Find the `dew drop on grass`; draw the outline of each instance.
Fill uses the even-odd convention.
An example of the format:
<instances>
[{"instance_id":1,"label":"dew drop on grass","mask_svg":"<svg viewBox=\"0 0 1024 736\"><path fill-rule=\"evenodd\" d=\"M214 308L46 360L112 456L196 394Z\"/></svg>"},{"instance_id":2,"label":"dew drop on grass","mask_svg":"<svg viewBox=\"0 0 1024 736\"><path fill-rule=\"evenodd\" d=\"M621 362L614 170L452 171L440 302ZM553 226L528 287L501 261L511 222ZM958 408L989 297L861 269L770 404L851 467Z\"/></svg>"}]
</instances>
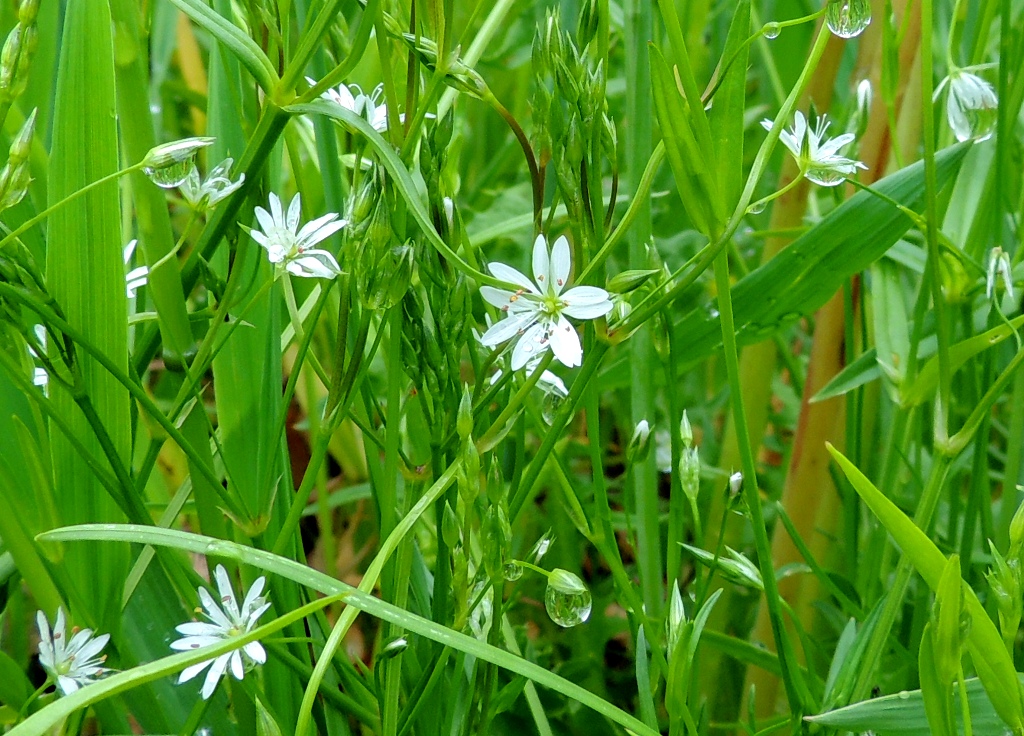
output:
<instances>
[{"instance_id":1,"label":"dew drop on grass","mask_svg":"<svg viewBox=\"0 0 1024 736\"><path fill-rule=\"evenodd\" d=\"M781 31L781 27L779 23L775 22L768 22L763 27L762 32L765 37L769 39L776 39L779 35Z\"/></svg>"},{"instance_id":2,"label":"dew drop on grass","mask_svg":"<svg viewBox=\"0 0 1024 736\"><path fill-rule=\"evenodd\" d=\"M557 568L550 573L545 594L545 607L552 620L561 627L570 628L585 622L589 617L592 607L592 599L590 591L578 576L565 570Z\"/></svg>"},{"instance_id":3,"label":"dew drop on grass","mask_svg":"<svg viewBox=\"0 0 1024 736\"><path fill-rule=\"evenodd\" d=\"M146 167L142 170L158 187L169 189L177 187L185 182L193 165L192 159L190 158L184 161L173 162L165 166L157 167Z\"/></svg>"},{"instance_id":4,"label":"dew drop on grass","mask_svg":"<svg viewBox=\"0 0 1024 736\"><path fill-rule=\"evenodd\" d=\"M751 204L746 210L748 214L756 215L764 212L767 203L763 200L759 200Z\"/></svg>"},{"instance_id":5,"label":"dew drop on grass","mask_svg":"<svg viewBox=\"0 0 1024 736\"><path fill-rule=\"evenodd\" d=\"M545 395L542 407L542 417L545 423L552 425L555 417L562 404L565 401L563 397L554 392Z\"/></svg>"},{"instance_id":6,"label":"dew drop on grass","mask_svg":"<svg viewBox=\"0 0 1024 736\"><path fill-rule=\"evenodd\" d=\"M845 180L845 175L830 168L818 168L810 167L805 173L805 177L812 182L821 186L829 187L836 186Z\"/></svg>"},{"instance_id":7,"label":"dew drop on grass","mask_svg":"<svg viewBox=\"0 0 1024 736\"><path fill-rule=\"evenodd\" d=\"M871 19L870 0L830 0L826 10L826 23L832 33L841 38L853 38L862 33L870 23Z\"/></svg>"},{"instance_id":8,"label":"dew drop on grass","mask_svg":"<svg viewBox=\"0 0 1024 736\"><path fill-rule=\"evenodd\" d=\"M518 562L508 562L503 569L503 575L505 579L510 582L514 582L520 579L523 575L524 569Z\"/></svg>"}]
</instances>

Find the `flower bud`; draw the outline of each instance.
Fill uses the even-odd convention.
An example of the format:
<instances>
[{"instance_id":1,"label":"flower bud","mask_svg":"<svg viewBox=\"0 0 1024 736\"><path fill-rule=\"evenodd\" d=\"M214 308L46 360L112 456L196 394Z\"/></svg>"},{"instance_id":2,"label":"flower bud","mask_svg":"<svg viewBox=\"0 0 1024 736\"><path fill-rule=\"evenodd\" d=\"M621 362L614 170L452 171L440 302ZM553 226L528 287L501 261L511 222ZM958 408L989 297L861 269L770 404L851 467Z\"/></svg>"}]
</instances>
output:
<instances>
[{"instance_id":1,"label":"flower bud","mask_svg":"<svg viewBox=\"0 0 1024 736\"><path fill-rule=\"evenodd\" d=\"M685 448L690 448L693 443L693 432L686 410L684 410L681 418L679 431L680 433L680 440Z\"/></svg>"},{"instance_id":2,"label":"flower bud","mask_svg":"<svg viewBox=\"0 0 1024 736\"><path fill-rule=\"evenodd\" d=\"M683 449L679 463L680 484L683 492L691 502L695 503L699 495L700 481L700 460L697 448L687 447Z\"/></svg>"},{"instance_id":3,"label":"flower bud","mask_svg":"<svg viewBox=\"0 0 1024 736\"><path fill-rule=\"evenodd\" d=\"M193 167L193 160L197 151L214 143L215 139L211 137L191 137L156 146L148 152L141 163L143 172L160 188L175 188L186 182Z\"/></svg>"},{"instance_id":4,"label":"flower bud","mask_svg":"<svg viewBox=\"0 0 1024 736\"><path fill-rule=\"evenodd\" d=\"M444 506L442 521L442 538L449 549L454 549L461 542L461 533L459 523L455 513L448 501L446 500Z\"/></svg>"},{"instance_id":5,"label":"flower bud","mask_svg":"<svg viewBox=\"0 0 1024 736\"><path fill-rule=\"evenodd\" d=\"M737 471L730 476L729 481L729 489L732 496L738 495L742 490L744 478L742 472Z\"/></svg>"},{"instance_id":6,"label":"flower bud","mask_svg":"<svg viewBox=\"0 0 1024 736\"><path fill-rule=\"evenodd\" d=\"M606 284L606 290L612 293L623 294L631 292L640 287L645 283L653 276L660 272L656 269L633 269L620 272L608 280Z\"/></svg>"},{"instance_id":7,"label":"flower bud","mask_svg":"<svg viewBox=\"0 0 1024 736\"><path fill-rule=\"evenodd\" d=\"M1001 280L1007 294L1012 300L1014 295L1012 269L1009 255L1001 247L995 246L989 253L986 284L986 298L992 300L997 290L997 280Z\"/></svg>"},{"instance_id":8,"label":"flower bud","mask_svg":"<svg viewBox=\"0 0 1024 736\"><path fill-rule=\"evenodd\" d=\"M681 545L704 564L710 567L714 566L729 581L744 587L763 591L763 580L757 567L746 556L727 546L725 548L726 556L717 558L711 552L686 544Z\"/></svg>"},{"instance_id":9,"label":"flower bud","mask_svg":"<svg viewBox=\"0 0 1024 736\"><path fill-rule=\"evenodd\" d=\"M550 528L537 542L532 549L530 554L533 564L539 564L549 550L555 539L552 531Z\"/></svg>"},{"instance_id":10,"label":"flower bud","mask_svg":"<svg viewBox=\"0 0 1024 736\"><path fill-rule=\"evenodd\" d=\"M1009 552L1010 556L1019 560L1024 567L1024 502L1017 509L1012 518L1009 529Z\"/></svg>"},{"instance_id":11,"label":"flower bud","mask_svg":"<svg viewBox=\"0 0 1024 736\"><path fill-rule=\"evenodd\" d=\"M667 620L667 653L670 660L673 655L681 636L683 628L687 622L684 604L679 588L678 581L674 581L670 601L669 614Z\"/></svg>"},{"instance_id":12,"label":"flower bud","mask_svg":"<svg viewBox=\"0 0 1024 736\"><path fill-rule=\"evenodd\" d=\"M0 96L4 101L9 102L16 96L13 91L16 75L20 66L19 59L22 53L22 25L16 25L10 32L0 53Z\"/></svg>"},{"instance_id":13,"label":"flower bud","mask_svg":"<svg viewBox=\"0 0 1024 736\"><path fill-rule=\"evenodd\" d=\"M18 23L23 26L30 26L34 24L38 13L39 4L39 0L22 0L18 12Z\"/></svg>"},{"instance_id":14,"label":"flower bud","mask_svg":"<svg viewBox=\"0 0 1024 736\"><path fill-rule=\"evenodd\" d=\"M649 453L651 429L647 420L643 418L636 426L633 433L627 448L627 460L631 465L643 461Z\"/></svg>"}]
</instances>

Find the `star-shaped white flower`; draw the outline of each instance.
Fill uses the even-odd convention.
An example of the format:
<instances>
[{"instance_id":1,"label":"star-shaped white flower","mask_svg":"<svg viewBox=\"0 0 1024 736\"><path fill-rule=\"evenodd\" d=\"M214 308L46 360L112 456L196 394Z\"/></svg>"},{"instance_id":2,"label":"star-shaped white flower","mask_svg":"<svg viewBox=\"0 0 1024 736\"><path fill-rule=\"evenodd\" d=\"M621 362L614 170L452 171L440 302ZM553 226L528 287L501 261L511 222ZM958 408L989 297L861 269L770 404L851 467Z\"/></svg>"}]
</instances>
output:
<instances>
[{"instance_id":1,"label":"star-shaped white flower","mask_svg":"<svg viewBox=\"0 0 1024 736\"><path fill-rule=\"evenodd\" d=\"M779 138L797 160L802 174L809 180L822 186L835 186L841 183L846 177L855 173L857 168L868 168L861 162L839 155L839 151L855 139L854 133L846 133L831 139L826 139L826 133L830 124L824 114L818 117L813 130L802 112L796 111L792 131L782 130ZM761 125L770 132L774 122L765 118Z\"/></svg>"},{"instance_id":2,"label":"star-shaped white flower","mask_svg":"<svg viewBox=\"0 0 1024 736\"><path fill-rule=\"evenodd\" d=\"M964 142L976 136L981 141L990 136L995 122L998 104L998 98L991 84L982 78L963 69L954 68L936 89L936 96L948 83L947 110L948 122L958 140Z\"/></svg>"},{"instance_id":3,"label":"star-shaped white flower","mask_svg":"<svg viewBox=\"0 0 1024 736\"><path fill-rule=\"evenodd\" d=\"M220 605L205 587L198 588L198 594L209 622L193 621L175 627L183 638L171 643L171 648L180 651L186 651L220 643L225 640L252 631L261 615L271 606L261 595L266 582L264 577L259 577L250 588L240 608L229 578L223 566L217 565L214 575L220 595ZM262 645L255 641L246 644L238 649L186 668L180 674L178 684L191 680L209 666L201 694L204 700L211 697L218 683L228 670L238 680L242 680L246 671L266 662L266 653Z\"/></svg>"},{"instance_id":4,"label":"star-shaped white flower","mask_svg":"<svg viewBox=\"0 0 1024 736\"><path fill-rule=\"evenodd\" d=\"M300 194L296 194L289 205L287 214L284 213L281 201L275 193L269 193L270 212L259 206L255 207L255 215L264 231L251 230L249 235L267 251L270 261L297 276L325 278L334 278L342 271L335 258L329 251L311 248L344 227L348 222L335 213L329 213L298 228L301 209Z\"/></svg>"},{"instance_id":5,"label":"star-shaped white flower","mask_svg":"<svg viewBox=\"0 0 1024 736\"><path fill-rule=\"evenodd\" d=\"M387 105L380 102L383 91L383 85L379 83L370 94L363 93L362 88L356 84L347 85L342 84L335 88L330 88L321 94L321 98L334 102L344 108L364 117L375 130L382 132L388 128ZM306 80L312 87L318 83L311 78L306 76Z\"/></svg>"},{"instance_id":6,"label":"star-shaped white flower","mask_svg":"<svg viewBox=\"0 0 1024 736\"><path fill-rule=\"evenodd\" d=\"M488 286L481 287L481 296L489 303L501 309L507 316L489 328L481 338L482 344L492 347L516 337L511 357L511 370L520 370L533 358L550 348L558 360L568 367L580 366L582 359L582 348L578 334L567 318L595 319L606 315L613 307L606 289L590 286L577 286L563 292L571 270L571 255L568 241L564 236L558 237L549 253L545 235L538 235L534 243L532 260L534 281L506 264L493 262L488 265L491 273L499 279L519 287L515 292Z\"/></svg>"},{"instance_id":7,"label":"star-shaped white flower","mask_svg":"<svg viewBox=\"0 0 1024 736\"><path fill-rule=\"evenodd\" d=\"M195 166L191 168L186 179L180 187L182 196L192 209L198 211L207 211L241 187L245 179L245 174L241 173L237 181L231 181L230 176L230 170L233 163L233 158L227 158L209 171L205 181L201 180L200 174Z\"/></svg>"},{"instance_id":8,"label":"star-shaped white flower","mask_svg":"<svg viewBox=\"0 0 1024 736\"><path fill-rule=\"evenodd\" d=\"M69 695L94 682L106 671L102 665L106 657L99 654L110 639L109 633L94 637L91 630L73 628L70 642L67 638L65 615L59 606L52 632L48 621L43 611L38 611L36 618L40 637L39 650L39 662L49 676L55 680L57 687L63 695Z\"/></svg>"}]
</instances>

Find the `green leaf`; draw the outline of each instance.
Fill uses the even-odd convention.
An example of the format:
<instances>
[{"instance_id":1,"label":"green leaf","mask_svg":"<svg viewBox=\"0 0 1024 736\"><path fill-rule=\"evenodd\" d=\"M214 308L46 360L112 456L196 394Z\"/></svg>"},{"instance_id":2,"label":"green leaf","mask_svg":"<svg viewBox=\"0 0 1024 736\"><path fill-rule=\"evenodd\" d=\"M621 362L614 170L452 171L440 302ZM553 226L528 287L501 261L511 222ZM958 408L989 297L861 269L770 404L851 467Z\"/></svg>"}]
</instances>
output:
<instances>
[{"instance_id":1,"label":"green leaf","mask_svg":"<svg viewBox=\"0 0 1024 736\"><path fill-rule=\"evenodd\" d=\"M753 271L735 285L732 294L738 343L744 345L762 341L804 316L811 315L830 298L851 275L861 272L885 253L912 226L909 218L887 202L865 191L860 191L833 211L766 264ZM685 345L688 361L699 361L721 345L720 321L702 309L691 310L677 325L677 338L680 345ZM924 188L924 165L919 162L887 177L875 185L876 190L912 209L921 205ZM936 161L936 175L939 187L949 182L956 173L968 147L962 144L940 151Z\"/></svg>"},{"instance_id":2,"label":"green leaf","mask_svg":"<svg viewBox=\"0 0 1024 736\"><path fill-rule=\"evenodd\" d=\"M722 65L729 64L719 87L713 98L713 103L708 116L717 167L717 179L726 208L731 211L736 206L743 188L744 115L746 102L747 70L749 45L746 40L750 34L750 0L741 0L736 5L729 31L719 64L718 74L722 73Z\"/></svg>"},{"instance_id":3,"label":"green leaf","mask_svg":"<svg viewBox=\"0 0 1024 736\"><path fill-rule=\"evenodd\" d=\"M858 733L872 731L878 736L930 736L935 733L928 722L921 691L913 690L867 700L815 716L808 716L803 720L833 729ZM969 678L965 682L974 735L999 734L1005 732L1005 726L977 678ZM959 727L956 733L963 733L959 707L956 711ZM958 697L957 690L952 690L954 697Z\"/></svg>"},{"instance_id":4,"label":"green leaf","mask_svg":"<svg viewBox=\"0 0 1024 736\"><path fill-rule=\"evenodd\" d=\"M968 637L968 647L976 670L997 711L1007 724L1017 731L1024 731L1024 705L1012 661L1004 646L998 630L971 588L964 588L964 606L972 621ZM891 535L904 554L932 590L936 590L946 566L946 558L935 544L900 509L881 493L859 469L829 443L826 443L829 451L859 495Z\"/></svg>"},{"instance_id":5,"label":"green leaf","mask_svg":"<svg viewBox=\"0 0 1024 736\"><path fill-rule=\"evenodd\" d=\"M910 350L910 345L907 310L904 295L905 290L900 279L900 270L892 263L886 260L882 260L871 267L871 282L873 298L876 356L879 368L897 387L901 386L904 378Z\"/></svg>"},{"instance_id":6,"label":"green leaf","mask_svg":"<svg viewBox=\"0 0 1024 736\"><path fill-rule=\"evenodd\" d=\"M935 627L929 622L924 629L919 651L919 675L921 683L921 694L928 723L933 733L950 734L954 732L955 711L952 707L953 690L950 682L945 682L939 674L935 659L937 653L934 639Z\"/></svg>"},{"instance_id":7,"label":"green leaf","mask_svg":"<svg viewBox=\"0 0 1024 736\"><path fill-rule=\"evenodd\" d=\"M1024 325L1024 314L1011 320L1009 325L1003 324L955 344L949 348L949 360L951 372L955 372L967 362L987 349L1002 342L1013 335ZM902 397L904 406L915 406L927 401L934 395L938 382L938 357L932 357L921 369L914 382L904 393Z\"/></svg>"},{"instance_id":8,"label":"green leaf","mask_svg":"<svg viewBox=\"0 0 1024 736\"><path fill-rule=\"evenodd\" d=\"M52 147L49 164L49 203L52 207L92 182L117 172L119 165L111 15L106 0L73 0L67 4L56 84ZM47 285L71 325L123 372L127 373L127 309L118 183L112 181L54 210L47 225ZM126 545L89 546L68 553L64 561L67 577L79 586L80 600L89 602L88 622L116 634L120 620L120 592L128 562ZM114 521L124 518L114 502L103 490L89 468L59 432L51 437L55 497L65 522ZM129 393L91 357L77 351L84 390L109 436L116 462L126 463L130 448ZM53 403L58 413L68 421L76 437L99 458L104 457L94 431L67 392L53 391Z\"/></svg>"},{"instance_id":9,"label":"green leaf","mask_svg":"<svg viewBox=\"0 0 1024 736\"><path fill-rule=\"evenodd\" d=\"M850 391L876 380L882 375L877 360L877 350L872 347L862 353L831 380L816 394L811 398L811 404L844 395Z\"/></svg>"},{"instance_id":10,"label":"green leaf","mask_svg":"<svg viewBox=\"0 0 1024 736\"><path fill-rule=\"evenodd\" d=\"M278 80L274 67L258 45L240 29L200 0L171 0L171 2L187 15L198 25L212 35L226 47L252 75L263 90L268 94L273 92Z\"/></svg>"},{"instance_id":11,"label":"green leaf","mask_svg":"<svg viewBox=\"0 0 1024 736\"><path fill-rule=\"evenodd\" d=\"M592 709L637 734L658 736L656 732L637 719L602 698L538 665L481 641L411 613L300 563L268 552L225 541L179 531L134 525L90 524L49 531L40 536L40 541L98 540L107 541L123 541L169 547L236 560L270 573L276 574L325 594L343 596L346 604L419 635L496 665L556 691Z\"/></svg>"}]
</instances>

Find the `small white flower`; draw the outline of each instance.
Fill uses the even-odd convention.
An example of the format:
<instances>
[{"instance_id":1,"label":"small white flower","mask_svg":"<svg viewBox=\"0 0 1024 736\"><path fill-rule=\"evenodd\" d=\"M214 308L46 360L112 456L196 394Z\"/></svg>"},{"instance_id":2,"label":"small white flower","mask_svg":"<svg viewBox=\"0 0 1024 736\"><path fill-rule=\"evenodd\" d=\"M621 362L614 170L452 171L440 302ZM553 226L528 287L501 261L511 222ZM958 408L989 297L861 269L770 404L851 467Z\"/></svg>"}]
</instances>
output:
<instances>
[{"instance_id":1,"label":"small white flower","mask_svg":"<svg viewBox=\"0 0 1024 736\"><path fill-rule=\"evenodd\" d=\"M383 85L379 83L370 94L363 93L362 88L356 84L347 85L343 84L336 88L330 88L321 94L321 98L331 101L352 112L365 118L373 128L379 132L384 132L388 128L387 108L386 104L380 102L383 91ZM306 80L312 87L318 83L311 78L306 76Z\"/></svg>"},{"instance_id":2,"label":"small white flower","mask_svg":"<svg viewBox=\"0 0 1024 736\"><path fill-rule=\"evenodd\" d=\"M57 687L63 695L69 695L97 680L106 670L101 665L107 658L99 654L110 639L109 633L94 637L91 630L73 628L70 642L66 636L66 621L62 608L58 607L55 623L51 632L48 620L42 611L38 611L36 619L40 637L39 650L39 662L49 676L55 680Z\"/></svg>"},{"instance_id":3,"label":"small white flower","mask_svg":"<svg viewBox=\"0 0 1024 736\"><path fill-rule=\"evenodd\" d=\"M207 211L241 187L245 179L244 173L240 174L237 181L230 181L230 170L233 163L233 158L227 158L210 170L205 181L201 181L200 175L195 165L191 168L186 179L180 188L183 197L192 209L198 211Z\"/></svg>"},{"instance_id":4,"label":"small white flower","mask_svg":"<svg viewBox=\"0 0 1024 736\"><path fill-rule=\"evenodd\" d=\"M188 622L175 628L184 637L170 644L171 648L180 651L187 651L219 643L223 641L252 631L261 615L271 606L260 594L265 586L265 578L261 576L251 586L240 608L227 573L222 565L217 565L214 575L220 595L220 605L205 587L197 589L199 597L210 623L197 621ZM246 644L238 649L186 668L180 674L178 684L191 680L209 666L201 694L204 700L210 698L221 678L229 670L237 680L241 680L248 669L266 662L266 653L262 645L254 641Z\"/></svg>"},{"instance_id":5,"label":"small white flower","mask_svg":"<svg viewBox=\"0 0 1024 736\"><path fill-rule=\"evenodd\" d=\"M948 83L947 115L950 126L959 141L964 142L977 135L981 139L987 138L991 133L991 129L998 103L998 98L991 84L979 76L962 69L954 68L951 73L936 89L936 96Z\"/></svg>"},{"instance_id":6,"label":"small white flower","mask_svg":"<svg viewBox=\"0 0 1024 736\"><path fill-rule=\"evenodd\" d=\"M128 298L135 298L137 289L147 284L148 280L149 268L146 266L141 266L129 271L126 275L126 293ZM137 245L137 239L133 239L123 248L123 257L126 267L130 262Z\"/></svg>"},{"instance_id":7,"label":"small white flower","mask_svg":"<svg viewBox=\"0 0 1024 736\"><path fill-rule=\"evenodd\" d=\"M269 260L295 275L305 277L334 278L342 271L335 258L329 251L311 248L348 224L335 213L329 213L298 228L301 210L300 195L296 193L289 206L286 215L283 210L281 200L272 192L269 196L270 212L259 206L255 207L255 214L264 231L250 230L250 236L268 252Z\"/></svg>"},{"instance_id":8,"label":"small white flower","mask_svg":"<svg viewBox=\"0 0 1024 736\"><path fill-rule=\"evenodd\" d=\"M1005 289L1011 300L1014 296L1013 279L1009 255L997 246L990 251L988 263L986 285L986 299L992 299L996 291L997 278L1001 278Z\"/></svg>"},{"instance_id":9,"label":"small white flower","mask_svg":"<svg viewBox=\"0 0 1024 736\"><path fill-rule=\"evenodd\" d=\"M580 366L582 360L582 347L577 332L567 318L595 319L606 315L613 306L606 289L590 286L576 286L563 293L572 266L569 244L564 236L558 237L549 253L545 235L538 235L534 243L532 260L534 281L506 264L494 262L489 264L490 271L497 278L519 287L515 292L488 286L481 287L481 296L489 303L501 309L507 316L489 328L480 339L483 344L492 347L516 337L511 357L511 370L519 370L550 348L558 360L568 367Z\"/></svg>"},{"instance_id":10,"label":"small white flower","mask_svg":"<svg viewBox=\"0 0 1024 736\"><path fill-rule=\"evenodd\" d=\"M853 133L847 133L828 140L825 135L830 124L824 114L818 117L813 130L802 112L796 111L792 132L784 129L780 134L780 139L797 160L802 174L810 181L823 186L835 186L841 183L846 177L855 173L857 168L866 169L865 165L858 161L839 155L838 151L856 139ZM762 126L770 132L774 122L767 119L762 121Z\"/></svg>"}]
</instances>

